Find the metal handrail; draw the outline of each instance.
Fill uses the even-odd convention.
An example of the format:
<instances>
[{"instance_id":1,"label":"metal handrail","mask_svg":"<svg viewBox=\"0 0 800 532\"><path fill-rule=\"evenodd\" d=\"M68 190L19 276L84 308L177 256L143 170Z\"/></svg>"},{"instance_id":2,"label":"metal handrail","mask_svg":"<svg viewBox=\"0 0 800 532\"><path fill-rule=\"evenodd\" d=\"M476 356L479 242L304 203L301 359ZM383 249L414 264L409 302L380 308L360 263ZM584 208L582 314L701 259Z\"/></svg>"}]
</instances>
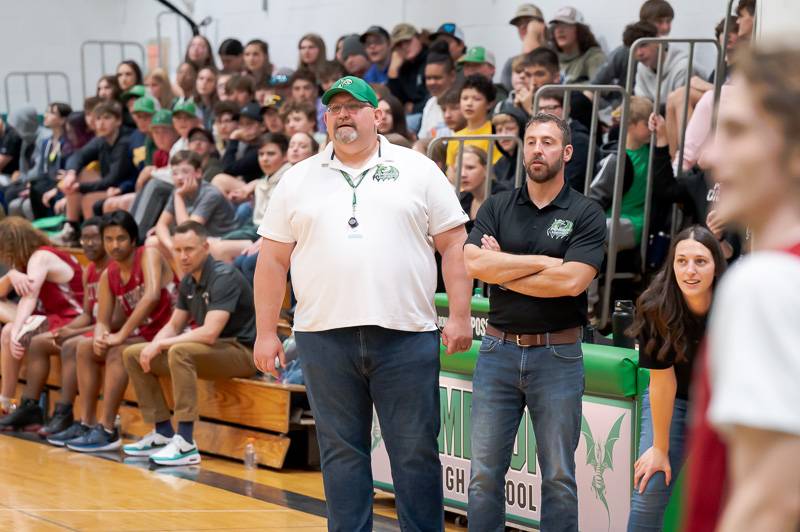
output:
<instances>
[{"instance_id":1,"label":"metal handrail","mask_svg":"<svg viewBox=\"0 0 800 532\"><path fill-rule=\"evenodd\" d=\"M24 82L25 92L25 101L30 103L30 78L37 77L43 77L45 81L45 87L46 99L45 106L52 103L50 79L54 77L62 78L66 89L68 103L72 104L70 81L66 73L59 71L14 71L6 74L4 81L5 100L7 113L11 111L9 82L12 77L22 77Z\"/></svg>"},{"instance_id":2,"label":"metal handrail","mask_svg":"<svg viewBox=\"0 0 800 532\"><path fill-rule=\"evenodd\" d=\"M594 170L597 145L597 133L599 109L599 94L618 92L625 98L625 90L621 85L564 84L566 85L548 84L539 88L534 96L532 107L533 115L539 113L539 100L547 94L557 92L563 92L562 105L564 117L568 118L570 110L570 98L572 91L587 92L592 94L592 113L590 126L588 158L586 166L583 195L588 195L591 182L594 176Z\"/></svg>"},{"instance_id":3,"label":"metal handrail","mask_svg":"<svg viewBox=\"0 0 800 532\"><path fill-rule=\"evenodd\" d=\"M436 137L430 142L427 152L428 157L432 158L434 150L439 144L452 142L456 142L458 146L456 161L454 186L457 191L460 191L461 179L461 172L463 161L463 147L466 141L489 141L489 146L487 153L487 176L485 181L486 193L486 197L490 196L492 182L495 181L493 156L494 152L494 145L496 141L513 140L517 146L515 177L515 187L519 187L522 181L523 155L523 145L522 141L519 137L511 135L466 135L462 136L450 136Z\"/></svg>"},{"instance_id":4,"label":"metal handrail","mask_svg":"<svg viewBox=\"0 0 800 532\"><path fill-rule=\"evenodd\" d=\"M140 43L133 41L103 40L87 40L82 43L80 48L81 60L81 79L83 96L87 97L86 76L86 50L87 46L99 46L100 50L101 66L101 70L104 74L107 72L106 67L106 54L105 56L106 47L114 46L119 48L121 60L126 58L125 51L127 47L132 47L138 50L140 57L139 64L144 66L146 58L145 49Z\"/></svg>"},{"instance_id":5,"label":"metal handrail","mask_svg":"<svg viewBox=\"0 0 800 532\"><path fill-rule=\"evenodd\" d=\"M185 20L181 16L172 11L161 11L156 18L156 38L158 49L158 56L157 63L159 67L166 68L168 62L168 58L164 57L164 52L161 20L164 15L171 15L175 16L176 26L176 48L178 54L184 49L181 28L181 20Z\"/></svg>"}]
</instances>

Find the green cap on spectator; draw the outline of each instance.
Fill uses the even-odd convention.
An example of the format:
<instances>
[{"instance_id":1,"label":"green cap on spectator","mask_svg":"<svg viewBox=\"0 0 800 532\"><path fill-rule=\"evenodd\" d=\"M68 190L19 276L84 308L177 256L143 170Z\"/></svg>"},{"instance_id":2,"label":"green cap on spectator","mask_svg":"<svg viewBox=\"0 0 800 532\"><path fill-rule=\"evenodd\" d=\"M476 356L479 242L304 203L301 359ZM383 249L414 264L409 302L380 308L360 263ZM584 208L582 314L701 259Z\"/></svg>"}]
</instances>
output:
<instances>
[{"instance_id":1,"label":"green cap on spectator","mask_svg":"<svg viewBox=\"0 0 800 532\"><path fill-rule=\"evenodd\" d=\"M140 98L146 95L146 89L144 85L135 85L120 95L120 99L123 103L132 98Z\"/></svg>"},{"instance_id":2,"label":"green cap on spectator","mask_svg":"<svg viewBox=\"0 0 800 532\"><path fill-rule=\"evenodd\" d=\"M172 111L165 109L161 109L154 113L151 123L151 127L156 126L164 126L171 127L173 126L172 119Z\"/></svg>"},{"instance_id":3,"label":"green cap on spectator","mask_svg":"<svg viewBox=\"0 0 800 532\"><path fill-rule=\"evenodd\" d=\"M132 110L133 113L143 113L152 114L156 113L156 101L152 97L148 96L139 97L134 103Z\"/></svg>"},{"instance_id":4,"label":"green cap on spectator","mask_svg":"<svg viewBox=\"0 0 800 532\"><path fill-rule=\"evenodd\" d=\"M173 115L180 113L183 113L189 115L193 118L197 117L196 111L196 107L193 101L183 99L185 100L180 100L173 105L172 111Z\"/></svg>"},{"instance_id":5,"label":"green cap on spectator","mask_svg":"<svg viewBox=\"0 0 800 532\"><path fill-rule=\"evenodd\" d=\"M327 105L331 98L337 94L342 93L348 93L357 100L368 103L377 109L378 102L377 95L370 85L362 79L354 76L345 76L334 83L329 90L324 93L321 100L324 105Z\"/></svg>"},{"instance_id":6,"label":"green cap on spectator","mask_svg":"<svg viewBox=\"0 0 800 532\"><path fill-rule=\"evenodd\" d=\"M487 63L495 66L495 58L493 53L485 49L485 47L480 46L476 46L468 49L465 55L458 60L458 63Z\"/></svg>"}]
</instances>

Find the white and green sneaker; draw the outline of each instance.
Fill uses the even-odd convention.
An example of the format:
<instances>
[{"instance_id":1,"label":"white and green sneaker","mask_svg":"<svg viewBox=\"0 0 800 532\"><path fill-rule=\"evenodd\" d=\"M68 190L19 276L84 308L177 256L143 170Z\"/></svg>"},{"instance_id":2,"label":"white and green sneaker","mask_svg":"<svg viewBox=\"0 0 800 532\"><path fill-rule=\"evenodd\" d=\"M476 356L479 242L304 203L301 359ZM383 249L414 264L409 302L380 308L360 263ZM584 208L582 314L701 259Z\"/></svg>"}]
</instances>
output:
<instances>
[{"instance_id":1,"label":"white and green sneaker","mask_svg":"<svg viewBox=\"0 0 800 532\"><path fill-rule=\"evenodd\" d=\"M171 438L160 434L154 430L138 441L123 446L123 450L126 455L133 456L149 456L166 447L171 442Z\"/></svg>"},{"instance_id":2,"label":"white and green sneaker","mask_svg":"<svg viewBox=\"0 0 800 532\"><path fill-rule=\"evenodd\" d=\"M201 459L197 446L193 443L188 443L180 434L176 434L164 448L149 456L153 463L160 465L170 466L191 465L200 463Z\"/></svg>"}]
</instances>

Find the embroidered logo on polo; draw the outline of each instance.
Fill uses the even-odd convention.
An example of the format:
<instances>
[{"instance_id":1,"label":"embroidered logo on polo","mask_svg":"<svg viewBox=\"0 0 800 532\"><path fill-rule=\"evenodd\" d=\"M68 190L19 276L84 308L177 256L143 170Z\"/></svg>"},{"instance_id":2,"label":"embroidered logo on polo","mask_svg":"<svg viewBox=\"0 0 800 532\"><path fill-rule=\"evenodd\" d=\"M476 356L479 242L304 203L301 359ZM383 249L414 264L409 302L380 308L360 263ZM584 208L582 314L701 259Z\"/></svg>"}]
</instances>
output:
<instances>
[{"instance_id":1,"label":"embroidered logo on polo","mask_svg":"<svg viewBox=\"0 0 800 532\"><path fill-rule=\"evenodd\" d=\"M551 225L547 230L546 234L550 237L556 239L561 239L565 238L571 234L574 225L572 221L568 220L555 219Z\"/></svg>"},{"instance_id":2,"label":"embroidered logo on polo","mask_svg":"<svg viewBox=\"0 0 800 532\"><path fill-rule=\"evenodd\" d=\"M378 182L391 181L396 181L399 177L399 173L398 169L393 166L379 164L376 169L375 173L373 175L372 179Z\"/></svg>"}]
</instances>

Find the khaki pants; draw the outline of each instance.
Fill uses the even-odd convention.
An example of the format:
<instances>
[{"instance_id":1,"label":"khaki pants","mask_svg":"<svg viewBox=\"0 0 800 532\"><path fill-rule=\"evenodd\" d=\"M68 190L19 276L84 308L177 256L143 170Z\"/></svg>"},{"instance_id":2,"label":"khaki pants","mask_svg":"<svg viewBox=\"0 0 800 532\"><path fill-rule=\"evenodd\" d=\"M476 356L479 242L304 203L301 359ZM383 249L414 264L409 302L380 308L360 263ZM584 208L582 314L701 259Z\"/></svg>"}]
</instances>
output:
<instances>
[{"instance_id":1,"label":"khaki pants","mask_svg":"<svg viewBox=\"0 0 800 532\"><path fill-rule=\"evenodd\" d=\"M151 360L151 371L145 374L139 362L139 355L147 344L139 343L126 348L123 354L123 361L135 390L144 421L152 424L170 419L170 411L166 403L159 381L159 376L171 376L173 390L175 419L179 422L194 422L198 416L197 391L197 379L215 380L238 377L250 377L256 373L252 351L234 339L220 339L212 345L193 342L182 343L174 345Z\"/></svg>"}]
</instances>

